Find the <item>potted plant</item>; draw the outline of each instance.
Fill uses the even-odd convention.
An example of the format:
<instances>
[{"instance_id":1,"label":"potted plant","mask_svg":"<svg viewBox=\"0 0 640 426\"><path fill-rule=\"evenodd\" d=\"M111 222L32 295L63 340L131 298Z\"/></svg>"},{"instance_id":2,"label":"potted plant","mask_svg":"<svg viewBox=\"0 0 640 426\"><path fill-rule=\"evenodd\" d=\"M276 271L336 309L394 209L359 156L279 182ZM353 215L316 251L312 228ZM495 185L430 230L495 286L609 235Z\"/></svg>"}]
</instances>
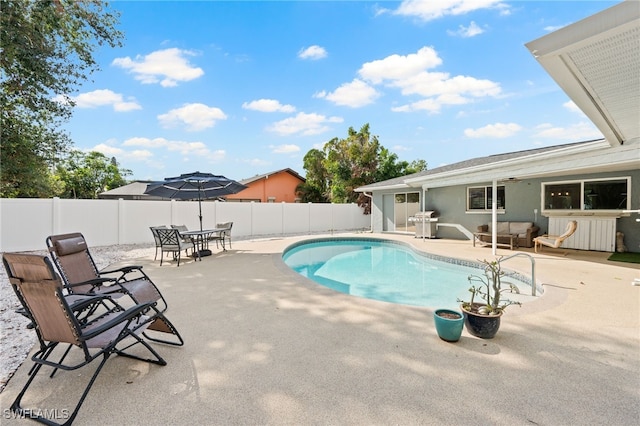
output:
<instances>
[{"instance_id":1,"label":"potted plant","mask_svg":"<svg viewBox=\"0 0 640 426\"><path fill-rule=\"evenodd\" d=\"M513 304L519 305L521 303L501 298L504 292L519 293L518 287L511 283L502 280L505 274L501 267L502 256L493 261L483 260L484 270L484 275L471 275L467 278L471 284L469 291L471 295L470 302L459 300L464 316L464 321L468 332L477 337L488 339L493 338L499 329L501 317L506 307Z\"/></svg>"},{"instance_id":2,"label":"potted plant","mask_svg":"<svg viewBox=\"0 0 640 426\"><path fill-rule=\"evenodd\" d=\"M438 336L443 340L450 342L455 342L460 339L464 324L464 318L461 312L449 309L437 309L434 313L434 320Z\"/></svg>"}]
</instances>

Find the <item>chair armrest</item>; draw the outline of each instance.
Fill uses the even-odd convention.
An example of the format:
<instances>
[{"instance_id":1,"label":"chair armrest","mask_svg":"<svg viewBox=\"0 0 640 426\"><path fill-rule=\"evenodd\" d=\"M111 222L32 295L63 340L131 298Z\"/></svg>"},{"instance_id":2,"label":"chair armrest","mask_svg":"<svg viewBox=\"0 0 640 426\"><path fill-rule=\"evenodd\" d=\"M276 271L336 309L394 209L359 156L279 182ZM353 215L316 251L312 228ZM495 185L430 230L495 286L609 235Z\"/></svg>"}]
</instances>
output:
<instances>
[{"instance_id":1,"label":"chair armrest","mask_svg":"<svg viewBox=\"0 0 640 426\"><path fill-rule=\"evenodd\" d=\"M527 229L527 239L531 239L537 237L540 229L538 226L534 226Z\"/></svg>"},{"instance_id":2,"label":"chair armrest","mask_svg":"<svg viewBox=\"0 0 640 426\"><path fill-rule=\"evenodd\" d=\"M137 271L142 270L143 266L139 265L131 265L129 266L124 266L116 269L108 270L103 270L98 273L102 274L121 273L125 274L129 273L133 271Z\"/></svg>"},{"instance_id":3,"label":"chair armrest","mask_svg":"<svg viewBox=\"0 0 640 426\"><path fill-rule=\"evenodd\" d=\"M93 279L77 283L67 285L66 287L72 288L82 286L91 285L93 289L101 287L104 283L116 283L116 280L111 278L97 278Z\"/></svg>"},{"instance_id":4,"label":"chair armrest","mask_svg":"<svg viewBox=\"0 0 640 426\"><path fill-rule=\"evenodd\" d=\"M481 225L477 227L477 232L488 232L488 228L489 226L488 224L486 225Z\"/></svg>"}]
</instances>

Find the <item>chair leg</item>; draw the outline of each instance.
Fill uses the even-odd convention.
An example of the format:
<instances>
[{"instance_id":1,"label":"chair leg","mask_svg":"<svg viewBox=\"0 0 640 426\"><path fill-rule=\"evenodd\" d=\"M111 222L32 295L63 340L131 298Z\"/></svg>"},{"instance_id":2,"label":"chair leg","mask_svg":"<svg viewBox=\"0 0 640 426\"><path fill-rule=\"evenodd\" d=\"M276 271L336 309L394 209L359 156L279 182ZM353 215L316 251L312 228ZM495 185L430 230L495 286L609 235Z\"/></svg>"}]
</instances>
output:
<instances>
[{"instance_id":1,"label":"chair leg","mask_svg":"<svg viewBox=\"0 0 640 426\"><path fill-rule=\"evenodd\" d=\"M102 368L106 362L110 355L110 353L104 353L103 358L83 392L76 406L64 423L57 423L41 415L35 415L41 410L27 409L21 407L21 401L28 388L35 378L43 364L37 364L36 368L21 391L12 404L10 410L21 416L27 417L42 423L53 426L71 425L77 415L79 410Z\"/></svg>"}]
</instances>

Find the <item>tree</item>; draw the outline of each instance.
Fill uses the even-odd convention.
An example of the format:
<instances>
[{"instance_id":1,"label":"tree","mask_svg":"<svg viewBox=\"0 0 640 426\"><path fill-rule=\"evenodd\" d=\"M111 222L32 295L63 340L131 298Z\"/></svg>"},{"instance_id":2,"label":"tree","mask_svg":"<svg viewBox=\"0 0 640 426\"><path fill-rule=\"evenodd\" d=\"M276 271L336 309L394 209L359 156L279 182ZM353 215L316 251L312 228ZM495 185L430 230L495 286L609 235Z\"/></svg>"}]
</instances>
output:
<instances>
[{"instance_id":1,"label":"tree","mask_svg":"<svg viewBox=\"0 0 640 426\"><path fill-rule=\"evenodd\" d=\"M371 135L369 124L364 124L358 132L349 127L347 138L343 139L333 138L325 144L322 151L315 149L310 150L304 157L304 167L306 171L307 180L305 184L301 184L298 188L304 202L323 202L346 203L355 202L364 208L366 214L370 213L370 198L363 194L354 191L357 187L425 170L428 164L423 160L416 160L411 163L404 161L398 161L398 157L380 144L377 136Z\"/></svg>"},{"instance_id":2,"label":"tree","mask_svg":"<svg viewBox=\"0 0 640 426\"><path fill-rule=\"evenodd\" d=\"M304 168L306 171L306 182L299 184L296 189L297 195L301 197L302 202L308 202L325 203L330 201L329 195L327 190L328 178L328 174L324 163L326 159L324 152L317 149L312 149L304 156Z\"/></svg>"},{"instance_id":3,"label":"tree","mask_svg":"<svg viewBox=\"0 0 640 426\"><path fill-rule=\"evenodd\" d=\"M110 159L103 154L99 152L92 151L87 154L77 150L73 150L67 158L58 165L56 173L63 185L60 197L67 198L95 199L102 192L119 187L126 184L125 176L130 175L132 171L125 169L120 169L115 157Z\"/></svg>"},{"instance_id":4,"label":"tree","mask_svg":"<svg viewBox=\"0 0 640 426\"><path fill-rule=\"evenodd\" d=\"M70 96L88 76L99 68L93 57L94 51L105 43L112 47L121 46L122 33L115 29L119 14L108 10L108 5L99 0L0 0L0 83L2 106L0 118L1 139L2 143L0 157L0 197L49 197L56 188L50 172L58 157L66 152L71 144L70 136L62 129L61 124L70 118L74 104Z\"/></svg>"}]
</instances>

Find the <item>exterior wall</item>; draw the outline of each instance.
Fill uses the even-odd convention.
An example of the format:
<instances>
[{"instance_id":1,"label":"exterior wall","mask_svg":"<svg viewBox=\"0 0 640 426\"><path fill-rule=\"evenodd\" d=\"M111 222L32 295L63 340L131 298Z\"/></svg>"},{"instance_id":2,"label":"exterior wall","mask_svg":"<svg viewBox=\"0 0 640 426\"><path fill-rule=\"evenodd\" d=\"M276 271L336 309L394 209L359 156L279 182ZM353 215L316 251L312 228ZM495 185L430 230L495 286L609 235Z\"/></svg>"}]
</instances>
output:
<instances>
[{"instance_id":1,"label":"exterior wall","mask_svg":"<svg viewBox=\"0 0 640 426\"><path fill-rule=\"evenodd\" d=\"M549 231L549 218L542 215L542 183L570 180L576 180L631 176L631 192L628 196L631 201L631 209L638 209L640 205L640 171L631 171L594 174L571 175L525 180L512 183L505 183L505 211L498 211L498 221L531 221L540 227L540 235ZM478 225L491 223L491 212L466 212L467 190L468 186L491 186L492 182L480 182L472 184L429 189L426 193L425 201L425 210L438 210L437 238L460 239L469 239L471 234L476 231ZM624 241L628 251L640 252L640 223L636 222L640 215L632 214L617 219L616 229L625 235ZM394 193L387 191L380 191L373 194L372 221L373 232L382 232L383 228L382 195ZM575 212L576 217L593 216L598 213Z\"/></svg>"},{"instance_id":2,"label":"exterior wall","mask_svg":"<svg viewBox=\"0 0 640 426\"><path fill-rule=\"evenodd\" d=\"M296 177L287 172L280 172L247 184L248 188L238 193L224 197L228 200L254 200L264 202L284 202L291 203L295 202L296 198L295 192L296 188L302 181Z\"/></svg>"},{"instance_id":3,"label":"exterior wall","mask_svg":"<svg viewBox=\"0 0 640 426\"><path fill-rule=\"evenodd\" d=\"M100 200L74 200L53 198L49 199L0 199L0 251L19 251L42 250L46 248L45 242L46 236L72 232L81 232L93 246L125 244L154 243L149 227L161 225L186 225L188 229L200 229L198 201ZM273 203L214 202L202 202L203 229L215 228L216 223L234 221L232 232L233 238L247 238L364 230L370 230L370 215L364 215L362 209L355 204Z\"/></svg>"}]
</instances>

